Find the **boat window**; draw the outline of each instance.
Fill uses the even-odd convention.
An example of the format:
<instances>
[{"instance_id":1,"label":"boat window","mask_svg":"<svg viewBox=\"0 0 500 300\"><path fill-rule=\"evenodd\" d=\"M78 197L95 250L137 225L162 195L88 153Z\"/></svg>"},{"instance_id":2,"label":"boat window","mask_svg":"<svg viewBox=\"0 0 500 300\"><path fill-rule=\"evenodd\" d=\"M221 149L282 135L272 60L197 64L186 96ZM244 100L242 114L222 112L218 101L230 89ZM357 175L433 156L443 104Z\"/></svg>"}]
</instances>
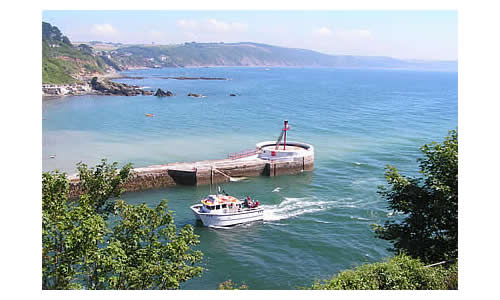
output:
<instances>
[{"instance_id":1,"label":"boat window","mask_svg":"<svg viewBox=\"0 0 500 300\"><path fill-rule=\"evenodd\" d=\"M220 207L225 208L228 206L226 204L221 204L223 205Z\"/></svg>"},{"instance_id":2,"label":"boat window","mask_svg":"<svg viewBox=\"0 0 500 300\"><path fill-rule=\"evenodd\" d=\"M220 209L220 205L216 205L216 209Z\"/></svg>"},{"instance_id":3,"label":"boat window","mask_svg":"<svg viewBox=\"0 0 500 300\"><path fill-rule=\"evenodd\" d=\"M211 210L215 209L214 208L214 206L209 206L208 208Z\"/></svg>"}]
</instances>

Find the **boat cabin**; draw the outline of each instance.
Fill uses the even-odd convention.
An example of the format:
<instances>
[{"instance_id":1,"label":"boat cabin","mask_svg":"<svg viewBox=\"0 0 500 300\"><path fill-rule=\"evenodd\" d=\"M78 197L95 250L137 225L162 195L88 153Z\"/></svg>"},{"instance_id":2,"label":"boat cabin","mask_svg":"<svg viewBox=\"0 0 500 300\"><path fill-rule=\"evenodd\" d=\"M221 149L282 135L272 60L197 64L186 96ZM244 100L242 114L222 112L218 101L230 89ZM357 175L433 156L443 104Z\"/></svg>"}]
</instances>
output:
<instances>
[{"instance_id":1,"label":"boat cabin","mask_svg":"<svg viewBox=\"0 0 500 300\"><path fill-rule=\"evenodd\" d=\"M205 210L209 210L210 211L231 208L241 208L241 204L234 204L236 205L230 204L226 204L208 205L204 204L203 207Z\"/></svg>"},{"instance_id":2,"label":"boat cabin","mask_svg":"<svg viewBox=\"0 0 500 300\"><path fill-rule=\"evenodd\" d=\"M240 211L243 206L242 202L236 198L231 196L215 195L209 195L207 198L201 201L203 205L201 210L206 213L224 213L236 211Z\"/></svg>"}]
</instances>

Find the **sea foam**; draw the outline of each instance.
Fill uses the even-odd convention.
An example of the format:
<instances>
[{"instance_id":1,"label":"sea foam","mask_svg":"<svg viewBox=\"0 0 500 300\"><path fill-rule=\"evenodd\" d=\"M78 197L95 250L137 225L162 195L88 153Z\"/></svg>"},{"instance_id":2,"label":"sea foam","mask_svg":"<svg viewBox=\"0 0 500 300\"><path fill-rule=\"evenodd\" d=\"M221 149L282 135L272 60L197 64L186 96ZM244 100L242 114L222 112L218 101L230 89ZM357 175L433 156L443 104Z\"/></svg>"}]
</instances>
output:
<instances>
[{"instance_id":1,"label":"sea foam","mask_svg":"<svg viewBox=\"0 0 500 300\"><path fill-rule=\"evenodd\" d=\"M283 201L276 205L261 205L264 209L264 221L275 221L295 217L300 215L313 213L331 208L334 203L327 201L318 201L315 197L311 197L293 198L285 197Z\"/></svg>"}]
</instances>

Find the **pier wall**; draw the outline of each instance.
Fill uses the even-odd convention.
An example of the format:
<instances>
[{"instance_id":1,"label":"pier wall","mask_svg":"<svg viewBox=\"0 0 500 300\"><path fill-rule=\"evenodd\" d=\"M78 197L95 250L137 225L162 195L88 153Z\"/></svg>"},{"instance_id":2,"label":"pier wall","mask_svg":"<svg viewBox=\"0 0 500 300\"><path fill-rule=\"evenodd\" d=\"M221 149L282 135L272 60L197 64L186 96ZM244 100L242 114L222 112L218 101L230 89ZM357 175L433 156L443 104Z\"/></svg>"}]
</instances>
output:
<instances>
[{"instance_id":1,"label":"pier wall","mask_svg":"<svg viewBox=\"0 0 500 300\"><path fill-rule=\"evenodd\" d=\"M131 171L131 175L123 187L125 191L132 192L169 187L177 185L189 185L193 186L229 182L231 177L279 176L283 175L298 174L305 171L312 171L314 168L314 152L307 155L284 160L267 160L258 158L257 156L249 158L232 160L230 159L184 163L177 163L162 165L151 166L142 168L136 168ZM70 180L70 187L69 198L75 198L82 193L77 177L73 176Z\"/></svg>"},{"instance_id":2,"label":"pier wall","mask_svg":"<svg viewBox=\"0 0 500 300\"><path fill-rule=\"evenodd\" d=\"M286 161L279 161L269 162L266 166L266 170L264 175L269 176L275 176L297 174L306 171L312 171L314 168L314 158L308 157L299 157L292 160Z\"/></svg>"}]
</instances>

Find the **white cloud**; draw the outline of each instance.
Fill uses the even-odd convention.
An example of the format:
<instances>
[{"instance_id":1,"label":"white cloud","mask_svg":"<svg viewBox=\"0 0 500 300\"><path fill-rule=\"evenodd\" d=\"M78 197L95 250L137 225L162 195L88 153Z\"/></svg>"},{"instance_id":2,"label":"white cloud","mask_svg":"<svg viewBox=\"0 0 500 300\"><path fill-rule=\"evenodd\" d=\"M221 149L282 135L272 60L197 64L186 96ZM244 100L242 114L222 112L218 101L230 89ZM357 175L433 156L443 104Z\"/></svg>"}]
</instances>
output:
<instances>
[{"instance_id":1,"label":"white cloud","mask_svg":"<svg viewBox=\"0 0 500 300\"><path fill-rule=\"evenodd\" d=\"M328 27L324 26L313 30L313 34L316 36L336 38L336 39L353 41L352 40L372 39L373 37L371 31L364 29L337 29L333 30Z\"/></svg>"},{"instance_id":2,"label":"white cloud","mask_svg":"<svg viewBox=\"0 0 500 300\"><path fill-rule=\"evenodd\" d=\"M215 19L208 19L207 22L208 28L216 32L243 32L247 30L249 25L240 23L235 22L231 23L227 23L222 21L218 21Z\"/></svg>"},{"instance_id":3,"label":"white cloud","mask_svg":"<svg viewBox=\"0 0 500 300\"><path fill-rule=\"evenodd\" d=\"M222 33L245 32L248 30L248 25L243 23L233 22L226 22L218 20L212 18L200 21L194 20L189 20L181 19L176 22L178 27L183 30L191 32L196 31L200 32L213 33Z\"/></svg>"},{"instance_id":4,"label":"white cloud","mask_svg":"<svg viewBox=\"0 0 500 300\"><path fill-rule=\"evenodd\" d=\"M315 29L313 32L318 35L323 36L331 36L333 32L332 31L332 30L327 27L322 27Z\"/></svg>"},{"instance_id":5,"label":"white cloud","mask_svg":"<svg viewBox=\"0 0 500 300\"><path fill-rule=\"evenodd\" d=\"M370 31L368 30L358 30L358 35L362 36L363 37L371 37L372 35Z\"/></svg>"},{"instance_id":6,"label":"white cloud","mask_svg":"<svg viewBox=\"0 0 500 300\"><path fill-rule=\"evenodd\" d=\"M119 32L110 24L94 24L93 26L92 24L91 32L96 35L101 36L110 36L115 35Z\"/></svg>"},{"instance_id":7,"label":"white cloud","mask_svg":"<svg viewBox=\"0 0 500 300\"><path fill-rule=\"evenodd\" d=\"M371 31L364 29L357 29L345 30L341 29L335 31L335 35L340 38L343 39L349 40L356 39L356 40L361 39L372 39L373 37Z\"/></svg>"},{"instance_id":8,"label":"white cloud","mask_svg":"<svg viewBox=\"0 0 500 300\"><path fill-rule=\"evenodd\" d=\"M176 22L178 27L182 29L189 30L194 30L198 28L198 22L194 20L187 20L181 19Z\"/></svg>"}]
</instances>

